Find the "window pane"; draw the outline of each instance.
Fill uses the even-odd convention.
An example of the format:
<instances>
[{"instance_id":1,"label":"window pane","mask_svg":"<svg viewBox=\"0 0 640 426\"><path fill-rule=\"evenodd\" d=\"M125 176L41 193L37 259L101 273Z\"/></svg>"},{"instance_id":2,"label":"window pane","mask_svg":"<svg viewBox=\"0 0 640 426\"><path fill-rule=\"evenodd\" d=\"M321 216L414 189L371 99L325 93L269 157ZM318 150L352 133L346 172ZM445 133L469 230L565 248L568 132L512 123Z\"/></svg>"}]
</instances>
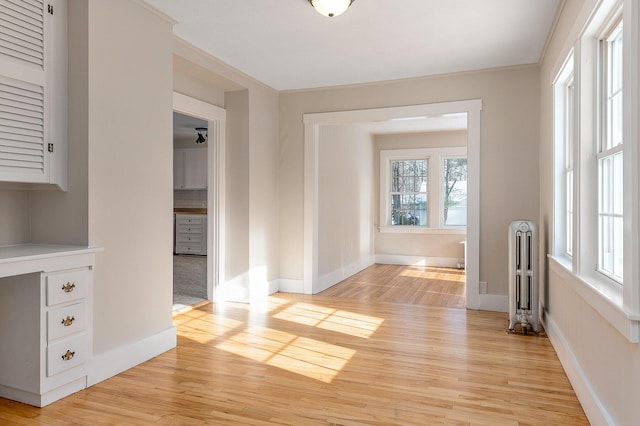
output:
<instances>
[{"instance_id":1,"label":"window pane","mask_svg":"<svg viewBox=\"0 0 640 426\"><path fill-rule=\"evenodd\" d=\"M617 146L623 142L622 131L622 94L621 92L611 98L610 103L610 115L609 120L610 132L609 141L607 149Z\"/></svg>"},{"instance_id":2,"label":"window pane","mask_svg":"<svg viewBox=\"0 0 640 426\"><path fill-rule=\"evenodd\" d=\"M391 160L392 177L391 188L391 225L427 226L427 160Z\"/></svg>"},{"instance_id":3,"label":"window pane","mask_svg":"<svg viewBox=\"0 0 640 426\"><path fill-rule=\"evenodd\" d=\"M599 270L622 282L623 254L623 212L622 208L623 202L623 168L622 164L623 158L622 151L612 155L604 157L599 160Z\"/></svg>"},{"instance_id":4,"label":"window pane","mask_svg":"<svg viewBox=\"0 0 640 426\"><path fill-rule=\"evenodd\" d=\"M622 70L623 64L622 49L623 45L622 36L622 20L606 39L606 48L607 54L605 67L606 83L606 118L605 122L607 130L602 146L602 152L623 143L622 132Z\"/></svg>"},{"instance_id":5,"label":"window pane","mask_svg":"<svg viewBox=\"0 0 640 426\"><path fill-rule=\"evenodd\" d=\"M565 250L567 254L571 256L573 253L573 171L569 170L566 175L566 215Z\"/></svg>"},{"instance_id":6,"label":"window pane","mask_svg":"<svg viewBox=\"0 0 640 426\"><path fill-rule=\"evenodd\" d=\"M427 199L426 194L392 194L391 197L392 212L391 216L393 225L423 226L427 225L426 204Z\"/></svg>"},{"instance_id":7,"label":"window pane","mask_svg":"<svg viewBox=\"0 0 640 426\"><path fill-rule=\"evenodd\" d=\"M443 221L445 226L466 226L467 210L467 158L445 158L443 165L443 181L444 185L443 208Z\"/></svg>"}]
</instances>

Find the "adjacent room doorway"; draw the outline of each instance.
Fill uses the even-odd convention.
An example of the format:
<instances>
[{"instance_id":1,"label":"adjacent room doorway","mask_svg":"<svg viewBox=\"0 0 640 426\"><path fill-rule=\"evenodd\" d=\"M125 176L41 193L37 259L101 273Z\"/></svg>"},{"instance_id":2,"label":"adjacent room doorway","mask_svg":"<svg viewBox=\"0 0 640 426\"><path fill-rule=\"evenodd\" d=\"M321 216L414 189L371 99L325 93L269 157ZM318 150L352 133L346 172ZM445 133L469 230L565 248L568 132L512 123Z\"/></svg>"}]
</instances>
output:
<instances>
[{"instance_id":1,"label":"adjacent room doorway","mask_svg":"<svg viewBox=\"0 0 640 426\"><path fill-rule=\"evenodd\" d=\"M199 224L202 232L207 233L201 236L206 240L206 245L203 249L206 261L206 300L216 301L218 293L217 289L224 276L224 246L225 236L224 232L225 190L225 133L226 111L222 108L179 93L174 92L173 99L174 112L197 119L199 123L207 123L205 128L203 124L201 132L206 132L207 145L206 149L205 168L207 172L205 189L207 198L202 203L202 211L206 213L204 222ZM194 140L196 140L197 132L194 127ZM199 266L201 272L202 265Z\"/></svg>"},{"instance_id":2,"label":"adjacent room doorway","mask_svg":"<svg viewBox=\"0 0 640 426\"><path fill-rule=\"evenodd\" d=\"M434 116L450 114L465 114L467 121L467 152L468 164L466 262L466 303L468 308L477 309L480 305L479 282L479 213L480 141L480 112L483 105L480 99L472 100L373 109L304 114L305 137L304 183L304 294L314 294L324 289L319 279L318 268L319 253L318 240L319 207L318 202L318 183L320 131L321 126L341 125L398 119L420 116Z\"/></svg>"}]
</instances>

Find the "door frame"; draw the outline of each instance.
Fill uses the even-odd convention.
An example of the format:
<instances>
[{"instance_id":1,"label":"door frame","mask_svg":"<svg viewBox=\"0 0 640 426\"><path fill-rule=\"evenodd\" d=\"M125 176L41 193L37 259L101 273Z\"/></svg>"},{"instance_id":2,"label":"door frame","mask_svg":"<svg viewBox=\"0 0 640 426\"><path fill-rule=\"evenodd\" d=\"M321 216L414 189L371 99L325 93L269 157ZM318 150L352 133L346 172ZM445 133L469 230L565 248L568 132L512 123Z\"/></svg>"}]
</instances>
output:
<instances>
[{"instance_id":1,"label":"door frame","mask_svg":"<svg viewBox=\"0 0 640 426\"><path fill-rule=\"evenodd\" d=\"M217 301L219 297L219 290L224 282L225 275L225 154L226 141L225 136L226 110L217 106L177 92L173 92L173 111L208 121L207 176L207 299L211 301Z\"/></svg>"},{"instance_id":2,"label":"door frame","mask_svg":"<svg viewBox=\"0 0 640 426\"><path fill-rule=\"evenodd\" d=\"M344 125L374 121L380 121L419 116L431 116L444 114L467 113L467 118L468 200L466 250L466 304L469 309L479 309L481 305L479 289L479 245L480 170L480 114L483 102L478 99L394 107L303 114L304 128L304 270L303 293L314 294L320 291L318 271L318 168L320 136L320 125Z\"/></svg>"}]
</instances>

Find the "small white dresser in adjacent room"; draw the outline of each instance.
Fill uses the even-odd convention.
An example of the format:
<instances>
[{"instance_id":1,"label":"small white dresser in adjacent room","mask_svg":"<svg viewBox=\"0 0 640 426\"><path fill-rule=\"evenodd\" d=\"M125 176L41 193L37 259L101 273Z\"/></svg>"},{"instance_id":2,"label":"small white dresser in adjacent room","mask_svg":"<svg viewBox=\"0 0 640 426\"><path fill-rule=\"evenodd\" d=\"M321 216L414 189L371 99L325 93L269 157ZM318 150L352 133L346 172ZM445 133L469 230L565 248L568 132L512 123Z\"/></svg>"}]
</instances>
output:
<instances>
[{"instance_id":1,"label":"small white dresser in adjacent room","mask_svg":"<svg viewBox=\"0 0 640 426\"><path fill-rule=\"evenodd\" d=\"M175 254L186 254L207 255L207 214L195 214L175 213Z\"/></svg>"},{"instance_id":2,"label":"small white dresser in adjacent room","mask_svg":"<svg viewBox=\"0 0 640 426\"><path fill-rule=\"evenodd\" d=\"M92 272L95 262L95 253L101 249L71 246L26 244L0 247L0 333L2 340L0 347L0 396L41 407L79 390L87 387L88 365L92 357L93 305L93 293Z\"/></svg>"}]
</instances>

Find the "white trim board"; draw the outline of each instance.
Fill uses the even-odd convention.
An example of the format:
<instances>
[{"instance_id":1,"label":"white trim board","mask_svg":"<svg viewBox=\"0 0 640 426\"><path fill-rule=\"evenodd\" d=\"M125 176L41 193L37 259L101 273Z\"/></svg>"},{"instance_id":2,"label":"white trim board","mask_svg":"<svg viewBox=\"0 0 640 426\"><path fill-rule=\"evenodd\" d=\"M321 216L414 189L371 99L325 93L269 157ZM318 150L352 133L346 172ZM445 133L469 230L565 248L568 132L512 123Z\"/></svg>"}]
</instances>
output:
<instances>
[{"instance_id":1,"label":"white trim board","mask_svg":"<svg viewBox=\"0 0 640 426\"><path fill-rule=\"evenodd\" d=\"M380 264L388 264L397 265L416 266L439 267L457 268L459 263L464 263L464 258L442 257L409 256L404 255L377 254L375 257L375 263Z\"/></svg>"},{"instance_id":2,"label":"white trim board","mask_svg":"<svg viewBox=\"0 0 640 426\"><path fill-rule=\"evenodd\" d=\"M368 256L370 257L363 258L357 261L319 277L318 290L317 292L321 292L346 279L367 268L375 263L375 256Z\"/></svg>"},{"instance_id":3,"label":"white trim board","mask_svg":"<svg viewBox=\"0 0 640 426\"><path fill-rule=\"evenodd\" d=\"M609 425L614 426L615 423L601 402L591 385L586 375L577 361L561 330L547 311L544 324L545 330L565 372L586 415L590 423L594 425Z\"/></svg>"},{"instance_id":4,"label":"white trim board","mask_svg":"<svg viewBox=\"0 0 640 426\"><path fill-rule=\"evenodd\" d=\"M90 362L87 377L87 387L103 381L153 358L177 346L177 335L175 326L171 326L161 332L134 342L128 345L121 346L104 354L94 355Z\"/></svg>"},{"instance_id":5,"label":"white trim board","mask_svg":"<svg viewBox=\"0 0 640 426\"><path fill-rule=\"evenodd\" d=\"M467 113L467 119L468 199L467 236L467 294L467 308L478 309L481 303L479 289L479 254L480 156L480 114L483 102L479 99L384 108L304 114L303 118L304 126L304 272L303 290L305 294L316 294L321 288L318 273L318 188L319 184L318 169L320 137L319 126L328 125L349 124L419 116L428 116L457 113Z\"/></svg>"},{"instance_id":6,"label":"white trim board","mask_svg":"<svg viewBox=\"0 0 640 426\"><path fill-rule=\"evenodd\" d=\"M207 159L208 175L207 182L208 186L207 215L207 298L212 301L219 301L218 288L224 283L225 275L225 204L226 148L226 110L222 108L177 92L173 92L173 111L179 113L203 119L208 121L208 137Z\"/></svg>"},{"instance_id":7,"label":"white trim board","mask_svg":"<svg viewBox=\"0 0 640 426\"><path fill-rule=\"evenodd\" d=\"M303 280L293 279L286 279L280 278L278 285L278 291L286 293L304 293L304 285Z\"/></svg>"}]
</instances>

